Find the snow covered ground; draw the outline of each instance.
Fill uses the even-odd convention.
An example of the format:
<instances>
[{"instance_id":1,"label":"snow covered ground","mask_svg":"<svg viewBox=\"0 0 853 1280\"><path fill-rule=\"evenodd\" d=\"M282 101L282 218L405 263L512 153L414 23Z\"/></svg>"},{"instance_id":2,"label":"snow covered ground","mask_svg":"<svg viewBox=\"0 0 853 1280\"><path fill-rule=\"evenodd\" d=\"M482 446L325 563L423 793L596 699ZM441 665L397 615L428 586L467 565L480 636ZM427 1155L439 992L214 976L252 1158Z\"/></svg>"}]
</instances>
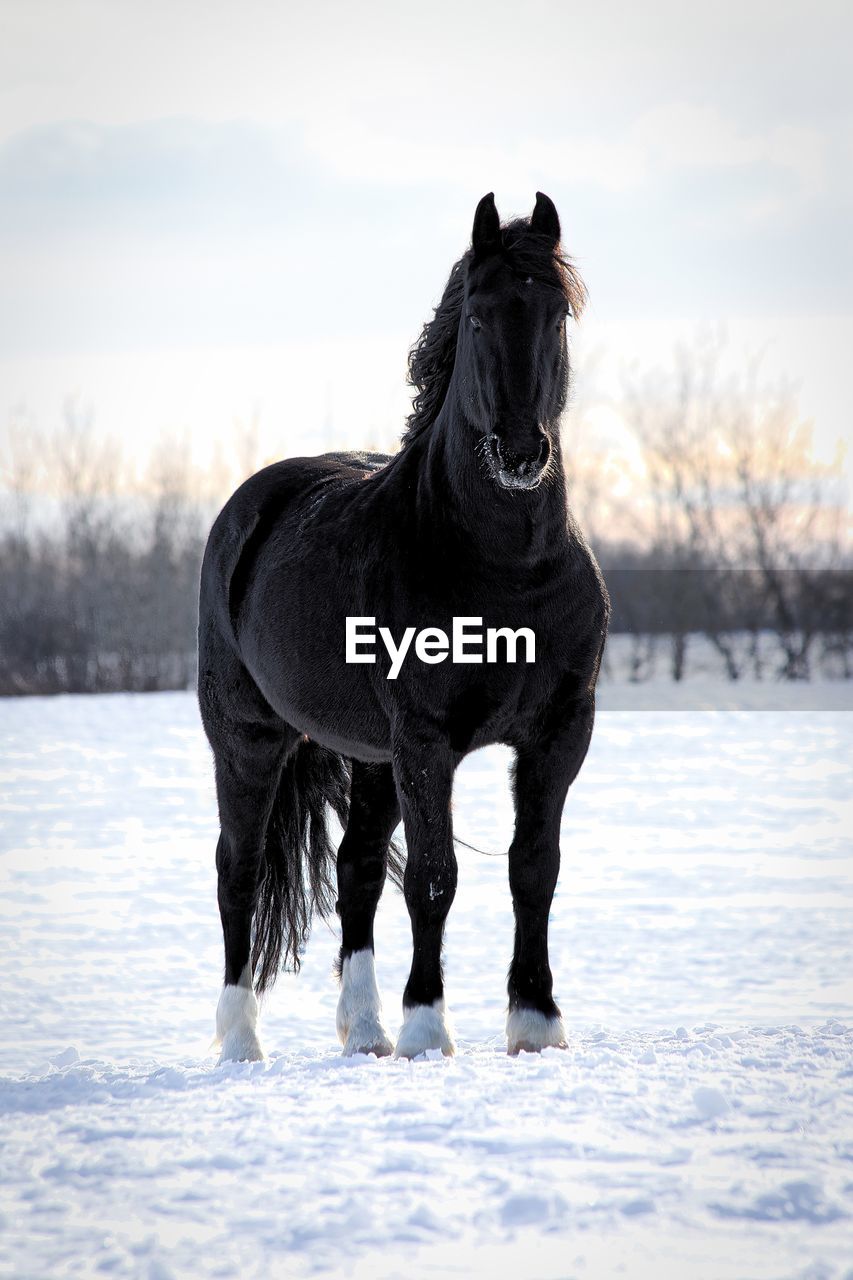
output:
<instances>
[{"instance_id":1,"label":"snow covered ground","mask_svg":"<svg viewBox=\"0 0 853 1280\"><path fill-rule=\"evenodd\" d=\"M638 1276L666 1280L841 1280L853 1277L853 890L850 689L837 685L825 711L649 711L605 692L592 749L565 811L563 868L551 932L557 991L571 1035L571 1049L507 1059L502 1034L512 919L504 859L460 848L460 890L447 928L447 987L460 1049L454 1061L342 1060L335 1037L334 930L318 923L301 976L283 976L263 1012L269 1063L218 1068L208 1052L222 965L213 862L216 827L210 763L191 694L21 700L0 704L0 1274L23 1278L107 1275L148 1279L325 1275L382 1278L434 1275L530 1278ZM495 749L469 759L458 775L455 802L457 833L491 855L506 849L511 825L505 754ZM388 890L377 923L377 969L390 1025L395 1026L409 957L407 919L400 894Z\"/></svg>"}]
</instances>

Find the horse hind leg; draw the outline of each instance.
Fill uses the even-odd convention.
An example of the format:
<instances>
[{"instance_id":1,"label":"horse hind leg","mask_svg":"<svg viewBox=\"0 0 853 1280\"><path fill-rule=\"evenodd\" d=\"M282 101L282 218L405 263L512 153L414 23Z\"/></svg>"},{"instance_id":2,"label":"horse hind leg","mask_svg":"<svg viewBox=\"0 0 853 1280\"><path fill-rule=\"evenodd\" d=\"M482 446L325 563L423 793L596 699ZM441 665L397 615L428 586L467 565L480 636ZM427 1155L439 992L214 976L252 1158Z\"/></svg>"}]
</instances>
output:
<instances>
[{"instance_id":1,"label":"horse hind leg","mask_svg":"<svg viewBox=\"0 0 853 1280\"><path fill-rule=\"evenodd\" d=\"M373 1053L377 1056L391 1055L394 1045L382 1022L381 1005L375 974L373 929L375 914L386 876L390 839L401 815L391 765L353 762L349 820L337 856L338 899L337 908L341 920L342 934L339 967L341 985L336 1021L338 1034L347 1056L357 1053Z\"/></svg>"},{"instance_id":2,"label":"horse hind leg","mask_svg":"<svg viewBox=\"0 0 853 1280\"><path fill-rule=\"evenodd\" d=\"M267 829L278 786L284 756L298 736L283 737L282 730L259 732L256 725L250 734L233 733L226 752L217 754L216 769L221 828L217 849L218 901L223 932L225 959L224 986L217 1006L216 1035L221 1047L220 1061L262 1060L264 1056L257 1030L259 1008L254 989L251 961L252 926L262 875L263 852Z\"/></svg>"},{"instance_id":3,"label":"horse hind leg","mask_svg":"<svg viewBox=\"0 0 853 1280\"><path fill-rule=\"evenodd\" d=\"M298 740L298 734L276 716L265 703L247 673L240 671L228 673L234 677L218 687L227 687L229 696L227 708L214 695L210 681L204 684L206 695L201 698L202 715L215 758L216 785L221 828L216 854L218 881L217 895L223 933L225 960L224 983L216 1011L216 1040L220 1046L220 1061L262 1060L264 1056L257 1030L259 1007L254 988L251 960L252 924L260 886L267 828L280 780L283 762Z\"/></svg>"}]
</instances>

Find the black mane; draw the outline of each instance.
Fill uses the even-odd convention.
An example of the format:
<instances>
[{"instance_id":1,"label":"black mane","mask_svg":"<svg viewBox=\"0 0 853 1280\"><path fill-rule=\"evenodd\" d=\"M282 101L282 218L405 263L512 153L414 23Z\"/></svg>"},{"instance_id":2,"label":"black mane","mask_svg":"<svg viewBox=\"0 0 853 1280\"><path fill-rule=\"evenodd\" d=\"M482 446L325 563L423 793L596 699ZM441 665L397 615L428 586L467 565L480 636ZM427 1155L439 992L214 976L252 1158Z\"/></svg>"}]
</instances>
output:
<instances>
[{"instance_id":1,"label":"black mane","mask_svg":"<svg viewBox=\"0 0 853 1280\"><path fill-rule=\"evenodd\" d=\"M408 382L416 390L401 443L406 446L432 426L445 399L454 367L459 322L464 296L467 271L474 251L470 247L452 268L441 299L432 318L425 323L420 335L409 354ZM514 272L524 278L530 277L560 288L565 295L571 315L578 319L587 301L586 288L571 260L548 237L531 231L529 218L518 218L501 227L502 254Z\"/></svg>"}]
</instances>

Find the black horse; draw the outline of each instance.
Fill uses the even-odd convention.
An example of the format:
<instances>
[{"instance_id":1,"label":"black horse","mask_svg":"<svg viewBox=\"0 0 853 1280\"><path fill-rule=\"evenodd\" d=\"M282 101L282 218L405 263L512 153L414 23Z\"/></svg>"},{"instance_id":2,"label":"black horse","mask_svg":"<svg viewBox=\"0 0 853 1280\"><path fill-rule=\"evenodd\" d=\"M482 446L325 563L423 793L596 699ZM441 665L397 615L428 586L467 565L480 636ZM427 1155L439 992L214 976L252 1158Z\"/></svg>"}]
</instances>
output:
<instances>
[{"instance_id":1,"label":"black horse","mask_svg":"<svg viewBox=\"0 0 853 1280\"><path fill-rule=\"evenodd\" d=\"M508 1046L511 1053L565 1045L565 1029L553 995L546 929L560 862L559 831L565 798L588 750L594 715L594 693L610 607L596 562L569 511L558 429L570 381L565 319L581 312L586 292L572 264L561 254L559 218L551 199L538 192L533 215L501 226L492 193L479 201L470 248L452 269L443 297L410 355L410 378L417 393L398 454L336 453L275 463L238 488L213 525L202 568L199 635L199 694L203 723L214 753L221 831L217 849L218 895L225 945L225 984L216 1013L222 1060L260 1059L256 995L271 985L283 960L297 968L314 909L339 912L342 933L337 1027L346 1052L390 1053L395 1049L382 1023L374 970L373 918L388 872L402 880L414 948L395 1053L410 1058L431 1048L454 1052L444 1005L441 941L458 880L450 811L454 770L465 754L492 743L514 749L515 834L508 853L516 928L509 978ZM373 623L397 646L421 632L394 674L386 646L368 643ZM335 862L325 823L329 804L345 829ZM453 633L455 619L467 642L451 655L440 637ZM347 634L359 627L361 661L347 662ZM407 849L405 869L392 837L402 815ZM471 638L478 626L489 635L489 654Z\"/></svg>"}]
</instances>

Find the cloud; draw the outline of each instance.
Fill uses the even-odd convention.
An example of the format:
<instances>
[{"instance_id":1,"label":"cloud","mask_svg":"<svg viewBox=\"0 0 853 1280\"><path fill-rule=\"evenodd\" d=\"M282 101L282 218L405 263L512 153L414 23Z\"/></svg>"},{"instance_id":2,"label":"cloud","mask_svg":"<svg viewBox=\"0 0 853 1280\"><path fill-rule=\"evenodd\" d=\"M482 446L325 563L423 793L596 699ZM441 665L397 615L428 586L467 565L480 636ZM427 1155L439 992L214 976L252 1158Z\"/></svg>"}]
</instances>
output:
<instances>
[{"instance_id":1,"label":"cloud","mask_svg":"<svg viewBox=\"0 0 853 1280\"><path fill-rule=\"evenodd\" d=\"M437 139L412 148L400 138L399 128L368 129L360 119L334 119L301 133L295 126L171 119L114 126L72 121L30 130L0 145L0 340L16 349L204 341L279 341L324 333L416 331L467 241L474 204L484 190L495 188L503 215L530 210L535 189L547 189L563 212L568 247L579 259L597 306L606 314L628 311L712 316L807 309L821 313L849 305L849 206L837 146L813 127L785 124L749 131L719 108L677 101L643 110L624 131L584 132L583 122L559 122L563 132L519 140L485 132L477 142L463 134L448 146Z\"/></svg>"},{"instance_id":2,"label":"cloud","mask_svg":"<svg viewBox=\"0 0 853 1280\"><path fill-rule=\"evenodd\" d=\"M770 187L781 178L790 197L797 202L817 199L826 193L830 180L828 140L818 129L785 125L749 132L715 106L679 102L661 104L643 112L622 131L593 134L566 129L525 141L436 140L407 150L393 128L369 128L360 120L343 120L309 130L308 142L313 152L325 155L329 164L344 178L421 185L427 180L444 184L469 182L472 172L501 175L504 185L517 190L532 189L543 173L570 170L573 183L584 183L611 192L628 192L682 175L713 172L723 184L727 175L749 170L754 177L764 177ZM768 214L780 211L776 198L762 204Z\"/></svg>"},{"instance_id":3,"label":"cloud","mask_svg":"<svg viewBox=\"0 0 853 1280\"><path fill-rule=\"evenodd\" d=\"M662 105L644 113L633 126L631 133L638 149L644 156L643 177L646 182L661 174L704 170L720 174L748 170L754 176L765 176L770 186L777 177L783 179L787 197L784 207L790 209L792 203L819 199L827 190L829 175L827 139L818 129L786 125L769 128L762 132L744 130L717 108L686 103ZM784 208L775 201L764 201L763 208L767 215L784 212Z\"/></svg>"},{"instance_id":4,"label":"cloud","mask_svg":"<svg viewBox=\"0 0 853 1280\"><path fill-rule=\"evenodd\" d=\"M19 348L45 344L65 349L89 345L275 339L282 336L342 332L360 319L370 329L394 326L403 311L408 327L414 327L468 233L457 225L454 244L428 282L419 274L425 259L414 248L434 221L442 192L425 190L418 201L394 185L346 181L308 153L290 131L239 123L220 125L190 121L165 121L117 127L72 123L32 130L0 147L0 342ZM404 312L409 285L419 297L417 321ZM400 231L404 237L392 266L384 261Z\"/></svg>"}]
</instances>

